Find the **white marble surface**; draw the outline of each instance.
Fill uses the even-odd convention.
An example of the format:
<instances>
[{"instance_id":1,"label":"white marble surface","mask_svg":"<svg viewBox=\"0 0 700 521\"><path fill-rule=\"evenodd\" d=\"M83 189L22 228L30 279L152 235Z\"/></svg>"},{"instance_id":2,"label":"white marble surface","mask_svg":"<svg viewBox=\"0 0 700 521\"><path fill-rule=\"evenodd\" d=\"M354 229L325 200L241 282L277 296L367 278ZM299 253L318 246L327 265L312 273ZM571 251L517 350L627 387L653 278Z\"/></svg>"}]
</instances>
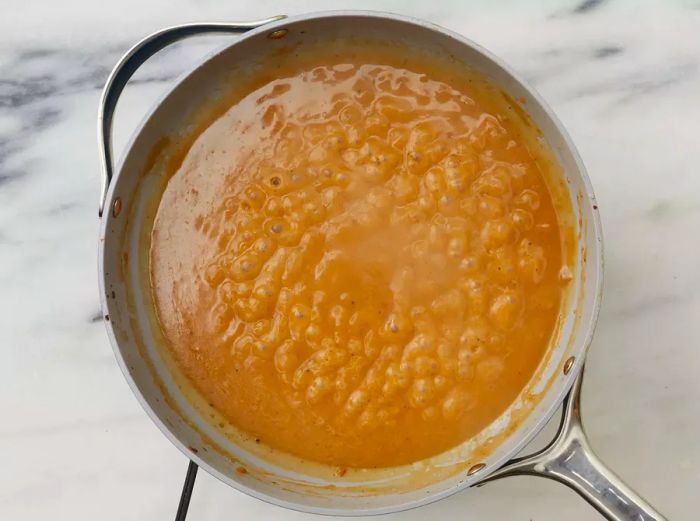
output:
<instances>
[{"instance_id":1,"label":"white marble surface","mask_svg":"<svg viewBox=\"0 0 700 521\"><path fill-rule=\"evenodd\" d=\"M187 461L144 415L119 372L100 319L96 269L98 174L95 120L99 90L109 69L133 41L160 27L184 21L252 19L274 14L347 7L382 9L423 17L463 33L500 55L533 82L558 113L580 149L598 195L606 238L607 273L604 304L588 363L583 406L591 441L601 457L672 519L698 519L696 498L700 485L700 147L700 6L699 2L569 0L558 2L423 2L376 0L347 3L320 1L117 0L105 3L82 0L1 0L0 11L0 405L0 519L9 521L44 520L149 520L173 518ZM599 518L584 502L558 484L532 478L514 478L460 494L437 504L384 519L587 521ZM178 46L159 57L138 74L119 107L116 145L119 150L143 113L176 77L223 40L211 39ZM200 472L188 519L307 519L312 516L288 512L247 497Z\"/></svg>"}]
</instances>

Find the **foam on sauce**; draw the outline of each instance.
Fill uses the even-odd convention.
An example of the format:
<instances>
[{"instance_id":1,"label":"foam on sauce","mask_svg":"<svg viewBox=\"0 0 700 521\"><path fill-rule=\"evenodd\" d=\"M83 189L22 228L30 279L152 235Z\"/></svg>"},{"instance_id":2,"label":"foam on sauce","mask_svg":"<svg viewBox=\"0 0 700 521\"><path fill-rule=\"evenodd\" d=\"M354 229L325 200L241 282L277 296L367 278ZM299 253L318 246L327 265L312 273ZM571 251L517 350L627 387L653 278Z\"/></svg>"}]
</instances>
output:
<instances>
[{"instance_id":1,"label":"foam on sauce","mask_svg":"<svg viewBox=\"0 0 700 521\"><path fill-rule=\"evenodd\" d=\"M496 90L478 77L439 59L429 60L390 48L358 46L293 54L275 70L277 79L261 81L197 137L163 193L151 239L151 281L159 322L176 362L201 395L236 426L271 447L317 462L350 467L386 467L413 462L442 452L477 434L508 407L528 382L547 349L558 315L567 271L562 262L562 232L542 171Z\"/></svg>"}]
</instances>

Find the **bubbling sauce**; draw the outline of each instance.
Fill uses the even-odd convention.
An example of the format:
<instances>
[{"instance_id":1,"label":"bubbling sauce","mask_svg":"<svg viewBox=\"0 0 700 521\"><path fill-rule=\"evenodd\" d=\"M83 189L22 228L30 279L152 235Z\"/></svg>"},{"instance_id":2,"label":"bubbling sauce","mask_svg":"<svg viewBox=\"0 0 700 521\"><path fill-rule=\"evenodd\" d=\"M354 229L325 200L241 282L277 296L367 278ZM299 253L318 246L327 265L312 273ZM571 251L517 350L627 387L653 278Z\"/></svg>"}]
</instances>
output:
<instances>
[{"instance_id":1,"label":"bubbling sauce","mask_svg":"<svg viewBox=\"0 0 700 521\"><path fill-rule=\"evenodd\" d=\"M277 79L261 79L198 137L163 192L151 239L151 283L160 325L176 362L200 394L235 426L273 448L321 463L353 467L385 467L409 463L443 452L480 432L511 404L532 376L547 349L557 321L561 301L562 235L553 202L540 167L497 89L453 64L407 56L406 51L369 47L291 55L275 70Z\"/></svg>"}]
</instances>

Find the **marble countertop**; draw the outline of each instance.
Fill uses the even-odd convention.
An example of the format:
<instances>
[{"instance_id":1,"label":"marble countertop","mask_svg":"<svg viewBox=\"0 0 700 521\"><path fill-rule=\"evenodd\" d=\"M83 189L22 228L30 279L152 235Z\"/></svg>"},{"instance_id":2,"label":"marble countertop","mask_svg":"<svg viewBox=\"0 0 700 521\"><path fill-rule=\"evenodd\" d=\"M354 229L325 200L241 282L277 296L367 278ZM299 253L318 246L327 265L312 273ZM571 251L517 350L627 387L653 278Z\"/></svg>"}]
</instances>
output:
<instances>
[{"instance_id":1,"label":"marble countertop","mask_svg":"<svg viewBox=\"0 0 700 521\"><path fill-rule=\"evenodd\" d=\"M117 367L101 320L96 269L99 182L95 122L100 89L111 67L133 42L160 27L185 21L250 19L348 6L334 1L119 0L112 2L3 0L0 21L0 413L0 520L148 520L173 518L187 462L143 413ZM606 462L671 519L697 519L696 495L700 485L700 308L700 3L581 0L525 2L368 0L352 2L353 7L399 12L431 20L472 38L505 59L543 94L570 132L588 168L599 201L605 234L607 271L603 309L587 364L583 410L592 445ZM573 493L558 484L535 478L512 478L457 495L433 505L383 519L571 521L598 519L596 513ZM118 108L115 145L118 152L143 114L176 77L226 40L212 37L167 49L137 74ZM243 495L201 472L196 485L188 519L303 520L312 516L282 510Z\"/></svg>"}]
</instances>

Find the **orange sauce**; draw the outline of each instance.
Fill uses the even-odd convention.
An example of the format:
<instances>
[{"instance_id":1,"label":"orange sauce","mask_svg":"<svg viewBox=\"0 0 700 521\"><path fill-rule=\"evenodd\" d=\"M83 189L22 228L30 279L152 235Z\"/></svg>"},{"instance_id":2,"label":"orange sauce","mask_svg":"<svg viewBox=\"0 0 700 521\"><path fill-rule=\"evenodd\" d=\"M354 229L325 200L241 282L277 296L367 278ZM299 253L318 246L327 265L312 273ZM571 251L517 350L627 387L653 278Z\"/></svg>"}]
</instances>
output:
<instances>
[{"instance_id":1,"label":"orange sauce","mask_svg":"<svg viewBox=\"0 0 700 521\"><path fill-rule=\"evenodd\" d=\"M534 372L547 349L559 312L563 280L562 233L552 199L539 165L497 91L478 77L440 60L429 60L387 48L357 46L290 55L276 67L276 79L262 81L238 100L194 141L163 193L151 238L151 281L159 322L176 362L201 395L234 425L270 446L309 460L345 467L385 467L409 463L443 452L480 432L512 403Z\"/></svg>"}]
</instances>

